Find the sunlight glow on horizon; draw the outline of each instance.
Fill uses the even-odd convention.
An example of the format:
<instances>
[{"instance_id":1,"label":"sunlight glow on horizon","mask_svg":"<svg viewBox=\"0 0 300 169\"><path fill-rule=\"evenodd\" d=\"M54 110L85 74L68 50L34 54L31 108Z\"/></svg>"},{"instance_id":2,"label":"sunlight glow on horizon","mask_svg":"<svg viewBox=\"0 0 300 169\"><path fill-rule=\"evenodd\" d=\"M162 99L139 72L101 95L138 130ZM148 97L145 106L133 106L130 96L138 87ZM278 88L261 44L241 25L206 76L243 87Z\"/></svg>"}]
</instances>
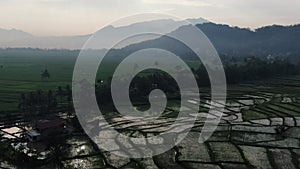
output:
<instances>
[{"instance_id":1,"label":"sunlight glow on horizon","mask_svg":"<svg viewBox=\"0 0 300 169\"><path fill-rule=\"evenodd\" d=\"M291 25L300 23L300 0L288 0L284 1L274 0L266 0L263 2L260 0L245 1L237 0L147 0L112 0L108 1L102 0L14 0L0 0L0 28L9 29L18 29L39 36L61 36L90 34L98 30L112 21L122 17L134 14L148 12L160 12L177 16L184 19L191 18L203 18L213 22L254 29L263 26L276 24L285 25Z\"/></svg>"}]
</instances>

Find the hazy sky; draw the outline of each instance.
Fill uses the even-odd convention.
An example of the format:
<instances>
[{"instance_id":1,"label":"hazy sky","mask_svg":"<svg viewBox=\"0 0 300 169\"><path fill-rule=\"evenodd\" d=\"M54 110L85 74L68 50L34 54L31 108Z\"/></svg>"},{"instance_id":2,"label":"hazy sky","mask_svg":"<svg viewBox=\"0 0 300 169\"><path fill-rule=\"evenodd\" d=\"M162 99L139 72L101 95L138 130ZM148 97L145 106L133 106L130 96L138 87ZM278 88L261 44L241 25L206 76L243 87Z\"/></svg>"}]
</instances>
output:
<instances>
[{"instance_id":1,"label":"hazy sky","mask_svg":"<svg viewBox=\"0 0 300 169\"><path fill-rule=\"evenodd\" d=\"M0 0L0 28L10 29L13 28L20 29L35 35L44 36L53 35L57 36L62 35L74 35L92 33L111 21L126 16L133 14L147 12L161 12L174 15L183 18L195 18L202 17L211 21L244 27L256 28L263 25L280 24L286 25L300 23L300 0Z\"/></svg>"}]
</instances>

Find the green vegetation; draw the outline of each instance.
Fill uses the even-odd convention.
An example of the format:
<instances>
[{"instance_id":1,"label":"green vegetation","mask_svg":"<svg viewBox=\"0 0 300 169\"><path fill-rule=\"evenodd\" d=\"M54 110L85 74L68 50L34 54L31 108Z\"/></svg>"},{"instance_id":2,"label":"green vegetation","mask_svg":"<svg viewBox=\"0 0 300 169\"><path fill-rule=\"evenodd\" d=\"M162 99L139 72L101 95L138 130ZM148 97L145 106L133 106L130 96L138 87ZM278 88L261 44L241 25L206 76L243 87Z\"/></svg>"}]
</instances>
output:
<instances>
[{"instance_id":1,"label":"green vegetation","mask_svg":"<svg viewBox=\"0 0 300 169\"><path fill-rule=\"evenodd\" d=\"M17 111L20 102L21 94L27 94L31 92L41 91L45 92L57 90L58 86L71 86L72 76L73 70L79 51L63 50L19 49L0 49L0 112ZM299 73L299 65L294 63L293 64L281 58L269 60L263 57L259 59L255 57L237 58L226 56L222 56L228 84L234 84L254 80L258 80L281 75L291 75ZM153 72L146 71L139 74L131 85L135 90L132 96L139 95L146 96L153 87L153 83L167 92L172 93L177 90L176 86L170 87L170 85L175 83L173 79L164 74L153 74ZM109 86L112 74L122 59L122 57L115 57L111 56L100 65L100 67L97 78L97 82L98 88L102 91L97 95L103 98L102 96L109 96ZM187 59L186 62L191 68L197 79L199 86L207 87L209 83L206 71L199 61L191 60ZM145 83L135 83L141 81Z\"/></svg>"},{"instance_id":2,"label":"green vegetation","mask_svg":"<svg viewBox=\"0 0 300 169\"><path fill-rule=\"evenodd\" d=\"M6 50L0 50L0 62L2 66L0 70L0 111L10 111L17 110L18 106L19 99L22 93L28 93L39 90L46 91L51 90L49 89L55 90L58 86L62 86L71 85L72 74L74 65L78 51L51 50L47 51L43 50L15 49L8 49ZM43 80L41 78L41 74L47 69L51 77Z\"/></svg>"}]
</instances>

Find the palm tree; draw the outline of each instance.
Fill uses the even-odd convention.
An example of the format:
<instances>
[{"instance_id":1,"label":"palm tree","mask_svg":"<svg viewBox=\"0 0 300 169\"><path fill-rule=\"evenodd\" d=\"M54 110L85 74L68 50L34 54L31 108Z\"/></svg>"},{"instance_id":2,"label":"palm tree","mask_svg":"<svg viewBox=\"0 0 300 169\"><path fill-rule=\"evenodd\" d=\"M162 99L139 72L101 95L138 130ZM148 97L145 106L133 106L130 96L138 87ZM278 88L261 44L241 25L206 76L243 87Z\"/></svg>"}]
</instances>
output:
<instances>
[{"instance_id":1,"label":"palm tree","mask_svg":"<svg viewBox=\"0 0 300 169\"><path fill-rule=\"evenodd\" d=\"M18 108L19 107L21 113L22 113L24 121L26 121L27 117L27 106L28 108L27 103L26 97L24 93L22 93L20 99L19 104Z\"/></svg>"},{"instance_id":2,"label":"palm tree","mask_svg":"<svg viewBox=\"0 0 300 169\"><path fill-rule=\"evenodd\" d=\"M56 143L54 142L49 145L49 149L51 153L51 158L50 156L49 161L53 168L62 169L64 168L64 166L62 162L62 158L66 152L66 145L60 143Z\"/></svg>"},{"instance_id":3,"label":"palm tree","mask_svg":"<svg viewBox=\"0 0 300 169\"><path fill-rule=\"evenodd\" d=\"M62 103L64 92L61 86L58 86L56 93L58 93L56 95L60 97L60 100Z\"/></svg>"},{"instance_id":4,"label":"palm tree","mask_svg":"<svg viewBox=\"0 0 300 169\"><path fill-rule=\"evenodd\" d=\"M21 96L19 102L19 107L21 111L21 112L25 112L26 110L26 106L27 108L26 103L26 97L24 93L21 93Z\"/></svg>"},{"instance_id":5,"label":"palm tree","mask_svg":"<svg viewBox=\"0 0 300 169\"><path fill-rule=\"evenodd\" d=\"M73 110L72 95L72 91L69 85L67 85L65 89L66 90L65 92L67 99L66 97L67 101L67 111L69 118L72 114Z\"/></svg>"},{"instance_id":6,"label":"palm tree","mask_svg":"<svg viewBox=\"0 0 300 169\"><path fill-rule=\"evenodd\" d=\"M34 93L35 92L30 92L29 97L27 100L28 102L27 103L29 107L29 110L33 112L37 111L36 110L36 107L34 106L36 103L36 97Z\"/></svg>"},{"instance_id":7,"label":"palm tree","mask_svg":"<svg viewBox=\"0 0 300 169\"><path fill-rule=\"evenodd\" d=\"M37 91L37 95L36 99L37 97L37 102L36 106L38 111L38 114L42 112L41 111L45 110L44 109L43 107L44 105L43 92L40 90Z\"/></svg>"},{"instance_id":8,"label":"palm tree","mask_svg":"<svg viewBox=\"0 0 300 169\"><path fill-rule=\"evenodd\" d=\"M52 90L49 90L47 96L47 108L48 112L55 112L55 107L56 109L57 103L55 97L54 98Z\"/></svg>"}]
</instances>

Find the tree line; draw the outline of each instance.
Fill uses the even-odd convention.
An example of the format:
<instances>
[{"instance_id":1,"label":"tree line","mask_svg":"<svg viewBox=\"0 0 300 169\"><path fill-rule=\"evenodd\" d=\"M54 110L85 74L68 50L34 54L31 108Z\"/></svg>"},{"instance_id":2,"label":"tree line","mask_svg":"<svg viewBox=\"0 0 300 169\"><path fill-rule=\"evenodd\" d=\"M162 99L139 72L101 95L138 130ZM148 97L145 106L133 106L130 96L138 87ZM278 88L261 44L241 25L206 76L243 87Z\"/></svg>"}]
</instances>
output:
<instances>
[{"instance_id":1,"label":"tree line","mask_svg":"<svg viewBox=\"0 0 300 169\"><path fill-rule=\"evenodd\" d=\"M56 90L41 91L43 90L41 90L33 91L29 93L25 94L26 93L22 93L19 100L19 106L18 106L21 112L24 113L25 117L37 116L47 114L56 113L61 111L71 113L73 112L72 95L71 87L68 85L64 87L59 86Z\"/></svg>"},{"instance_id":2,"label":"tree line","mask_svg":"<svg viewBox=\"0 0 300 169\"><path fill-rule=\"evenodd\" d=\"M224 64L224 68L226 76L227 84L236 84L249 81L265 79L277 76L294 75L299 74L300 63L292 63L286 59L263 59L256 57L247 57L242 60L233 58ZM19 108L24 113L28 112L38 114L50 112L56 112L63 109L69 112L73 111L72 98L72 92L70 86L58 87L56 91L50 90L46 92L40 90L26 94L22 94L20 98ZM160 89L164 91L168 97L178 97L179 93L179 88L175 80L170 75L165 72L156 70L152 71L147 70L147 73L142 72L133 79L130 84L130 97L132 101L146 98L153 89ZM107 79L98 79L96 82L96 96L99 104L107 104L112 105L111 88L111 77ZM204 65L201 65L196 68L191 68L199 87L210 87L210 82L206 69ZM124 83L127 79L123 77L119 79L119 83ZM84 82L85 86L91 85ZM178 78L185 78L183 76Z\"/></svg>"},{"instance_id":3,"label":"tree line","mask_svg":"<svg viewBox=\"0 0 300 169\"><path fill-rule=\"evenodd\" d=\"M299 74L300 69L300 63L292 63L286 59L270 59L254 57L246 57L242 59L241 58L237 59L233 58L228 62L224 63L224 69L226 76L226 80L228 85L243 83L249 81L261 80L278 76L293 75ZM147 97L152 90L157 88L162 90L169 96L179 94L179 88L175 80L168 74L164 72L160 71L154 71L150 74L148 70L148 73L146 74L142 72L135 77L132 81L130 85L130 98L133 100L138 100L139 97ZM110 94L111 90L110 86L111 82L111 77L106 80L98 80L96 87L96 95L100 103L111 103L112 99ZM196 68L191 69L197 82L199 87L210 87L210 81L206 69L204 65L201 65ZM119 83L123 83L121 79Z\"/></svg>"}]
</instances>

